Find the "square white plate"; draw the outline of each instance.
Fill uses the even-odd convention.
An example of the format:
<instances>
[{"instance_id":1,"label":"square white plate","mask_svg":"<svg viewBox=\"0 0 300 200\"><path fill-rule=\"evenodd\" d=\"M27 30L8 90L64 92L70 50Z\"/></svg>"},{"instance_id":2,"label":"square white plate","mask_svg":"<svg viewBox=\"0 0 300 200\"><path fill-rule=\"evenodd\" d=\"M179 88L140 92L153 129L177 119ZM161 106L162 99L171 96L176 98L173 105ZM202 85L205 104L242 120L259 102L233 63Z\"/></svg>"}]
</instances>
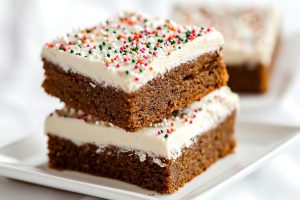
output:
<instances>
[{"instance_id":1,"label":"square white plate","mask_svg":"<svg viewBox=\"0 0 300 200\"><path fill-rule=\"evenodd\" d=\"M300 134L299 128L286 126L254 123L237 122L236 133L238 142L238 146L235 153L219 161L202 174L195 178L174 194L168 195L160 195L156 193L142 189L136 186L119 181L106 178L97 177L80 173L68 171L61 172L47 168L47 158L46 137L41 135L34 135L4 148L0 149L0 175L11 178L64 190L76 192L94 196L112 199L170 199L174 200L179 199L192 199L200 196L203 198L211 192L245 176L259 167L264 161L273 156L297 138Z\"/></svg>"}]
</instances>

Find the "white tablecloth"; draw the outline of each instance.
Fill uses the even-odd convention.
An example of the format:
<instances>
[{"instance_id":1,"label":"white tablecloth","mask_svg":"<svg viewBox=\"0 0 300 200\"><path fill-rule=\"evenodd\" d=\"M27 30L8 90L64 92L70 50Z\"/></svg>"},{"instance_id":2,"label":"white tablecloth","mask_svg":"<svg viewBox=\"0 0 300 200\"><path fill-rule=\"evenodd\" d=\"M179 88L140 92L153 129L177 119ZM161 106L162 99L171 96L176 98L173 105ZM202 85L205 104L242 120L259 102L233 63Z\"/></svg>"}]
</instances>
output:
<instances>
[{"instance_id":1,"label":"white tablecloth","mask_svg":"<svg viewBox=\"0 0 300 200\"><path fill-rule=\"evenodd\" d=\"M159 15L166 16L171 0L160 1L150 0L143 1L139 0L123 1L112 0L108 1L85 1L73 0L61 1L57 0L51 1L43 1L31 0L27 1L9 0L0 0L0 114L0 148L23 137L30 133L42 134L44 117L52 110L61 105L57 100L46 95L40 87L43 77L39 55L42 44L58 34L62 34L77 26L92 25L112 13L122 9L138 9L153 15ZM300 141L279 155L268 162L260 169L242 180L224 188L211 196L210 199L242 199L246 200L259 199L300 199ZM255 120L295 125L300 125L300 75L300 71L296 65L300 52L300 14L299 9L300 3L292 0L281 1L276 1L282 8L284 15L284 24L282 28L284 37L284 49L292 58L283 63L290 73L285 74L286 78L282 82L279 97L272 108L255 110L246 107L241 110L241 120ZM56 199L76 199L87 200L95 198L79 194L71 193L7 179L0 176L0 199L43 199L47 200Z\"/></svg>"}]
</instances>

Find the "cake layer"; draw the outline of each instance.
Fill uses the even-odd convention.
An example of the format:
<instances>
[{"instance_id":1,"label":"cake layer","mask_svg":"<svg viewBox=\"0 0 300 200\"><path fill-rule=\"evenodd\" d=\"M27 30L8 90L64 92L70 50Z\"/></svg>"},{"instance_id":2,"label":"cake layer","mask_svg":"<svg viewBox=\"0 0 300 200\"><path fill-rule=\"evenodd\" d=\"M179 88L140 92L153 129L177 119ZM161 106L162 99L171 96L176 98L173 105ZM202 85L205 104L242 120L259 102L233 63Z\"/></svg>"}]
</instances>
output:
<instances>
[{"instance_id":1,"label":"cake layer","mask_svg":"<svg viewBox=\"0 0 300 200\"><path fill-rule=\"evenodd\" d=\"M145 154L154 158L161 157L168 159L175 159L181 155L183 149L192 145L196 137L214 128L237 109L238 103L238 96L230 91L229 87L225 86L212 92L200 100L193 103L186 107L159 121L154 123L147 127L140 130L135 133L127 132L125 130L108 123L100 121L99 118L94 117L83 112L68 108L62 110L58 110L47 118L45 126L45 132L54 134L60 137L68 139L79 145L87 143L93 143L102 149L112 145L119 148L123 151L137 151L142 160Z\"/></svg>"},{"instance_id":2,"label":"cake layer","mask_svg":"<svg viewBox=\"0 0 300 200\"><path fill-rule=\"evenodd\" d=\"M46 77L43 86L48 93L61 99L68 107L72 107L98 117L103 121L109 122L128 131L136 131L160 119L165 117L175 110L177 110L201 98L210 92L226 84L228 77L226 69L219 51L204 54L190 62L182 64L166 73L155 78L142 87L138 91L131 93L127 93L122 90L100 84L85 76L73 72L64 70L58 66L45 60L44 68Z\"/></svg>"},{"instance_id":3,"label":"cake layer","mask_svg":"<svg viewBox=\"0 0 300 200\"><path fill-rule=\"evenodd\" d=\"M78 171L95 175L109 177L135 184L141 187L163 193L170 193L174 192L196 176L206 170L209 166L220 158L225 156L233 151L235 146L234 130L235 112L234 111L213 128L195 138L193 144L185 148L182 154L174 160L170 160L160 157L154 159L151 155L145 154L141 157L140 152L132 151L125 151L115 146L99 147L95 142L87 143L78 143L55 133L48 132L49 138L48 144L49 152L49 167L61 170L66 169ZM154 143L152 148L156 147ZM202 130L200 125L199 130ZM184 133L189 135L189 132ZM85 129L81 129L83 132ZM130 133L128 134L137 135Z\"/></svg>"},{"instance_id":4,"label":"cake layer","mask_svg":"<svg viewBox=\"0 0 300 200\"><path fill-rule=\"evenodd\" d=\"M110 19L93 27L76 30L71 33L56 39L44 46L41 55L43 60L52 63L67 72L72 71L90 79L94 82L107 86L122 90L127 93L131 93L136 91L153 79L159 75L163 75L167 72L180 65L191 61L206 53L218 51L223 43L223 38L220 33L209 27L181 26L169 20L153 19L147 17L136 13L130 13L124 12L117 16Z\"/></svg>"}]
</instances>

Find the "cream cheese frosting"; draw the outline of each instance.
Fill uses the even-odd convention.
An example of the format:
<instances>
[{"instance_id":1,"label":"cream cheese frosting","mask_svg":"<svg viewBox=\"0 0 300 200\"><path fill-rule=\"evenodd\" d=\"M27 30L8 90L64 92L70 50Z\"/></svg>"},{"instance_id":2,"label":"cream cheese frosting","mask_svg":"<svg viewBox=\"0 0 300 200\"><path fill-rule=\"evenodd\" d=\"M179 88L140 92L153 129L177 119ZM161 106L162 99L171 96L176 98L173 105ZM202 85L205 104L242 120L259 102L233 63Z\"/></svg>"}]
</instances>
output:
<instances>
[{"instance_id":1,"label":"cream cheese frosting","mask_svg":"<svg viewBox=\"0 0 300 200\"><path fill-rule=\"evenodd\" d=\"M124 151L135 151L140 158L141 162L145 160L146 156L151 156L155 162L161 162L159 158L163 158L171 160L176 158L181 155L183 149L192 145L198 136L216 127L223 121L233 112L237 109L239 99L237 94L232 93L228 86L224 86L212 92L200 100L195 102L164 119L134 133L126 131L109 123L102 122L95 118L81 111L77 111L67 108L63 110L57 111L49 116L46 120L45 125L45 133L53 134L70 140L78 145L89 143L98 145L100 153L103 148L112 145L117 147Z\"/></svg>"},{"instance_id":2,"label":"cream cheese frosting","mask_svg":"<svg viewBox=\"0 0 300 200\"><path fill-rule=\"evenodd\" d=\"M203 4L199 5L179 5L174 10L174 17L178 22L198 25L199 23L216 27L223 35L225 39L225 42L223 52L225 63L232 66L236 66L245 63L255 64L260 63L268 66L271 62L274 49L279 35L281 19L279 8L274 5L248 5L244 6L228 5L220 4L222 5Z\"/></svg>"},{"instance_id":3,"label":"cream cheese frosting","mask_svg":"<svg viewBox=\"0 0 300 200\"><path fill-rule=\"evenodd\" d=\"M162 75L168 71L184 63L189 62L206 53L219 50L224 42L222 34L210 27L185 26L181 26L170 20L156 19L152 19L148 17L137 13L128 12L124 12L93 27L83 29L79 29L56 39L51 42L44 45L41 55L42 58L57 65L66 71L71 71L89 77L95 82L120 89L128 93L134 92L158 75Z\"/></svg>"}]
</instances>

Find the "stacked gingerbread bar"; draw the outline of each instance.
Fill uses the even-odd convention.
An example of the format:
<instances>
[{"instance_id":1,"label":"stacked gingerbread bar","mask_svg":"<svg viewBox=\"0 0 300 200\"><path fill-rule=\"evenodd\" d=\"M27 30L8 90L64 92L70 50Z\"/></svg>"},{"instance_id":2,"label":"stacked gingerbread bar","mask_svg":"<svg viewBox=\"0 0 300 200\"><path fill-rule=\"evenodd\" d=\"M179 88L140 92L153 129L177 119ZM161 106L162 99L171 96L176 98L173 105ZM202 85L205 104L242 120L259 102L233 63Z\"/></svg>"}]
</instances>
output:
<instances>
[{"instance_id":1,"label":"stacked gingerbread bar","mask_svg":"<svg viewBox=\"0 0 300 200\"><path fill-rule=\"evenodd\" d=\"M225 40L225 45L223 50L224 54L224 59L230 76L228 85L235 91L242 92L260 93L268 91L269 85L269 80L279 46L281 26L281 17L279 8L272 4L258 5L248 5L240 6L228 4L220 4L216 5L211 3L199 4L177 5L174 9L173 14L174 18L182 23L193 24L197 25L202 24L213 26L220 30L224 36Z\"/></svg>"},{"instance_id":2,"label":"stacked gingerbread bar","mask_svg":"<svg viewBox=\"0 0 300 200\"><path fill-rule=\"evenodd\" d=\"M45 72L44 88L47 93L58 98L65 103L65 108L53 112L46 120L45 131L49 138L48 144L49 152L49 167L57 169L68 169L121 180L162 193L172 193L206 169L214 162L232 152L235 146L234 131L234 124L238 98L226 85L228 77L220 52L223 44L223 36L214 29L207 27L181 26L169 20L152 19L137 13L125 12L87 29L80 29L48 43L43 47L42 56Z\"/></svg>"}]
</instances>

